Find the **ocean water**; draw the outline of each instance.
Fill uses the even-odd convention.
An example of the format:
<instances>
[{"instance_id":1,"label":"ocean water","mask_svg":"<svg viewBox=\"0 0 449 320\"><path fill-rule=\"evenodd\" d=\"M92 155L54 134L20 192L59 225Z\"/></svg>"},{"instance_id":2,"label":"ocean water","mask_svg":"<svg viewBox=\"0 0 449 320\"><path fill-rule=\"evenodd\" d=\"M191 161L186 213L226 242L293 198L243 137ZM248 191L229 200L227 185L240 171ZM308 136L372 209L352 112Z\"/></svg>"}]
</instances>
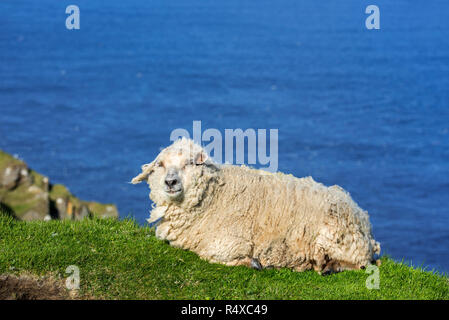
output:
<instances>
[{"instance_id":1,"label":"ocean water","mask_svg":"<svg viewBox=\"0 0 449 320\"><path fill-rule=\"evenodd\" d=\"M149 1L35 1L1 0L0 7L0 148L23 159L34 169L49 176L52 183L63 183L80 198L116 203L123 217L130 214L143 224L150 208L147 186L126 183L140 170L140 165L152 161L161 148L168 145L171 131L176 128L192 129L192 121L201 120L203 128L279 129L279 170L299 177L310 176L327 185L337 184L348 190L358 204L369 212L375 236L381 242L383 251L396 259L449 272L449 1L416 1L305 0ZM381 30L365 29L365 7L370 4L378 5L381 12ZM67 30L65 9L68 4L78 4L81 15L81 30Z\"/></svg>"}]
</instances>

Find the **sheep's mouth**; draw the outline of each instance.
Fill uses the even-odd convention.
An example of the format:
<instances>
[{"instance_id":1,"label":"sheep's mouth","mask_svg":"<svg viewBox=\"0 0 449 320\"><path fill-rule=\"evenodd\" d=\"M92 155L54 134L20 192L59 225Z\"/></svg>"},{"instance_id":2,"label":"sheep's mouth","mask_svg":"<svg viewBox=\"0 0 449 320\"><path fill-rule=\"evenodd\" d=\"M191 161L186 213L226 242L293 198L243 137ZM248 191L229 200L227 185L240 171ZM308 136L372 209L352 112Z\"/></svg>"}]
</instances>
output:
<instances>
[{"instance_id":1,"label":"sheep's mouth","mask_svg":"<svg viewBox=\"0 0 449 320\"><path fill-rule=\"evenodd\" d=\"M182 193L182 189L181 188L177 189L170 189L172 188L168 189L169 188L165 189L166 195L167 193L170 197L174 197L177 196Z\"/></svg>"}]
</instances>

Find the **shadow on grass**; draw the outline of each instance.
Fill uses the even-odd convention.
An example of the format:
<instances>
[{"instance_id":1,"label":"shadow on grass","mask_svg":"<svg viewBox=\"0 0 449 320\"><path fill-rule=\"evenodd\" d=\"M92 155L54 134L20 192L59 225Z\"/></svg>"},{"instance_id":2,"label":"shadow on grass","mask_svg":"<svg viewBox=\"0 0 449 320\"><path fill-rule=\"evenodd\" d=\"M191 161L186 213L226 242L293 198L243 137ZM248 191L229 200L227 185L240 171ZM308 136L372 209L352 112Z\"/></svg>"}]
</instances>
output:
<instances>
[{"instance_id":1,"label":"shadow on grass","mask_svg":"<svg viewBox=\"0 0 449 320\"><path fill-rule=\"evenodd\" d=\"M0 215L8 216L14 218L16 221L17 219L17 218L14 212L11 207L1 202L0 203Z\"/></svg>"}]
</instances>

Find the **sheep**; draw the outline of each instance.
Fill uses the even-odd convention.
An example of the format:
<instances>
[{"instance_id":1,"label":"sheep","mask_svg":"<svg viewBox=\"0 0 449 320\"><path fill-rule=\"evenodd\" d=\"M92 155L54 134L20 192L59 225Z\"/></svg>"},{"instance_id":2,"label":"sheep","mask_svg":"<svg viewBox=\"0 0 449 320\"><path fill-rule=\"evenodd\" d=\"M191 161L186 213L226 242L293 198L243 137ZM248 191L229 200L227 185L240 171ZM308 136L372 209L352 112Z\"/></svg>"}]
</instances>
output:
<instances>
[{"instance_id":1,"label":"sheep","mask_svg":"<svg viewBox=\"0 0 449 320\"><path fill-rule=\"evenodd\" d=\"M368 214L354 202L348 192L336 185L328 187L314 181L311 177L299 178L278 172L272 173L247 167L214 163L203 148L189 139L181 138L160 152L154 161L142 166L142 172L131 180L133 185L146 180L151 190L150 199L156 204L150 215L149 223L155 222L157 238L166 240L173 246L193 251L205 260L230 266L244 265L255 268L289 268L296 271L314 270L324 274L354 269L362 269L374 260L375 254L380 254L380 245L373 237Z\"/></svg>"}]
</instances>

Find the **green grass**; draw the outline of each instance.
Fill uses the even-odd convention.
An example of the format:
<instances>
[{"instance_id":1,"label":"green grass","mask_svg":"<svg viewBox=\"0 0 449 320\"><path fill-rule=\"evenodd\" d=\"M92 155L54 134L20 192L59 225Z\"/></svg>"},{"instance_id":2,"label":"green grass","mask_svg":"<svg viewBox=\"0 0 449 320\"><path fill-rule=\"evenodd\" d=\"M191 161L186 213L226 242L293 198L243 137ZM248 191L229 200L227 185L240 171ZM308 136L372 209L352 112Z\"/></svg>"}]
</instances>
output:
<instances>
[{"instance_id":1,"label":"green grass","mask_svg":"<svg viewBox=\"0 0 449 320\"><path fill-rule=\"evenodd\" d=\"M31 273L37 275L55 275L63 278L69 276L64 272L69 265L76 265L80 268L81 285L80 294L92 297L111 299L449 299L449 282L447 277L430 272L412 268L384 257L380 269L380 290L368 290L365 285L368 275L364 270L344 272L327 276L323 276L311 271L299 273L284 269L258 271L244 267L228 267L216 264L211 264L198 258L194 253L171 247L166 243L155 238L153 229L139 226L132 220L96 219L87 219L80 221L21 222L0 214L0 273Z\"/></svg>"},{"instance_id":2,"label":"green grass","mask_svg":"<svg viewBox=\"0 0 449 320\"><path fill-rule=\"evenodd\" d=\"M4 168L9 165L24 165L24 162L20 160L15 158L11 155L0 150L0 170Z\"/></svg>"}]
</instances>

